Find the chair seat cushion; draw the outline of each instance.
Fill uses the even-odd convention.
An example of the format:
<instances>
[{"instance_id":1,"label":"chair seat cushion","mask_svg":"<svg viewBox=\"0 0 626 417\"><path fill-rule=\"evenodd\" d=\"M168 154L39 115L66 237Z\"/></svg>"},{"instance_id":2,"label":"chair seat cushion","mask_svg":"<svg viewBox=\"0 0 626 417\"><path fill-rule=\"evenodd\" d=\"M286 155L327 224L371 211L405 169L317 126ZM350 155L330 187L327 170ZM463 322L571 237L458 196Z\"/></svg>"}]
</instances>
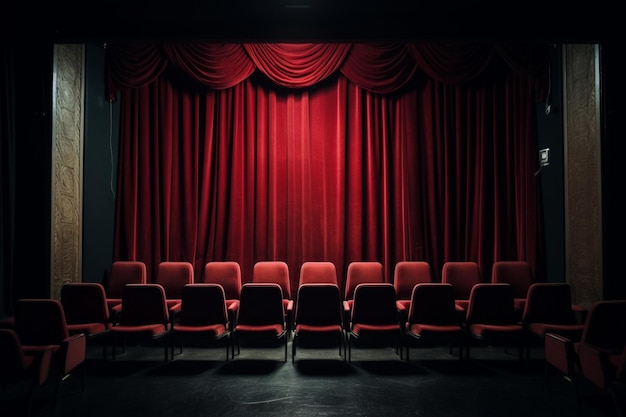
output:
<instances>
[{"instance_id":1,"label":"chair seat cushion","mask_svg":"<svg viewBox=\"0 0 626 417\"><path fill-rule=\"evenodd\" d=\"M302 332L309 333L341 333L342 329L341 325L315 325L301 324L297 324L295 330L297 334Z\"/></svg>"},{"instance_id":2,"label":"chair seat cushion","mask_svg":"<svg viewBox=\"0 0 626 417\"><path fill-rule=\"evenodd\" d=\"M284 328L281 324L261 325L252 325L238 324L235 330L239 333L250 333L261 334L266 333L269 335L279 336L284 332Z\"/></svg>"},{"instance_id":3,"label":"chair seat cushion","mask_svg":"<svg viewBox=\"0 0 626 417\"><path fill-rule=\"evenodd\" d=\"M227 307L227 309L231 311L236 311L239 309L240 301L236 299L227 299L225 300Z\"/></svg>"},{"instance_id":4,"label":"chair seat cushion","mask_svg":"<svg viewBox=\"0 0 626 417\"><path fill-rule=\"evenodd\" d=\"M223 335L227 330L224 324L214 324L197 326L181 325L180 324L173 327L174 333L179 333L208 334L214 336Z\"/></svg>"},{"instance_id":5,"label":"chair seat cushion","mask_svg":"<svg viewBox=\"0 0 626 417\"><path fill-rule=\"evenodd\" d=\"M164 333L168 330L167 326L163 324L151 324L147 325L127 326L125 325L115 326L111 328L111 333L128 334L132 334L137 335L144 334L147 336L158 336Z\"/></svg>"},{"instance_id":6,"label":"chair seat cushion","mask_svg":"<svg viewBox=\"0 0 626 417\"><path fill-rule=\"evenodd\" d=\"M579 324L572 325L570 324L562 324L540 323L529 323L527 327L528 331L533 334L542 337L547 333L554 333L565 337L571 340L577 341L581 338L584 326L585 325Z\"/></svg>"},{"instance_id":7,"label":"chair seat cushion","mask_svg":"<svg viewBox=\"0 0 626 417\"><path fill-rule=\"evenodd\" d=\"M107 298L106 301L107 305L110 309L121 304L122 303L122 299L120 298Z\"/></svg>"},{"instance_id":8,"label":"chair seat cushion","mask_svg":"<svg viewBox=\"0 0 626 417\"><path fill-rule=\"evenodd\" d=\"M523 311L525 307L526 302L526 298L515 298L514 301L514 309L517 311Z\"/></svg>"},{"instance_id":9,"label":"chair seat cushion","mask_svg":"<svg viewBox=\"0 0 626 417\"><path fill-rule=\"evenodd\" d=\"M512 335L518 333L522 333L523 329L521 325L512 324L508 325L501 325L479 324L472 324L469 328L471 334L478 338L487 337L500 334L503 335Z\"/></svg>"},{"instance_id":10,"label":"chair seat cushion","mask_svg":"<svg viewBox=\"0 0 626 417\"><path fill-rule=\"evenodd\" d=\"M462 333L462 328L458 325L440 325L418 324L412 324L407 327L407 332L411 333L415 336L424 336L432 334L453 333Z\"/></svg>"},{"instance_id":11,"label":"chair seat cushion","mask_svg":"<svg viewBox=\"0 0 626 417\"><path fill-rule=\"evenodd\" d=\"M407 300L401 299L403 300L397 300L396 303L397 307L399 311L408 311L410 307L411 301L412 300Z\"/></svg>"},{"instance_id":12,"label":"chair seat cushion","mask_svg":"<svg viewBox=\"0 0 626 417\"><path fill-rule=\"evenodd\" d=\"M373 325L369 324L355 324L352 328L351 332L355 335L375 334L382 333L398 333L400 330L400 326L397 324Z\"/></svg>"},{"instance_id":13,"label":"chair seat cushion","mask_svg":"<svg viewBox=\"0 0 626 417\"><path fill-rule=\"evenodd\" d=\"M22 348L25 355L37 355L47 351L56 352L60 350L60 345L22 345Z\"/></svg>"},{"instance_id":14,"label":"chair seat cushion","mask_svg":"<svg viewBox=\"0 0 626 417\"><path fill-rule=\"evenodd\" d=\"M68 330L70 335L82 333L86 334L88 336L94 335L106 332L110 329L110 325L106 325L103 323L82 323L80 324L68 324Z\"/></svg>"}]
</instances>

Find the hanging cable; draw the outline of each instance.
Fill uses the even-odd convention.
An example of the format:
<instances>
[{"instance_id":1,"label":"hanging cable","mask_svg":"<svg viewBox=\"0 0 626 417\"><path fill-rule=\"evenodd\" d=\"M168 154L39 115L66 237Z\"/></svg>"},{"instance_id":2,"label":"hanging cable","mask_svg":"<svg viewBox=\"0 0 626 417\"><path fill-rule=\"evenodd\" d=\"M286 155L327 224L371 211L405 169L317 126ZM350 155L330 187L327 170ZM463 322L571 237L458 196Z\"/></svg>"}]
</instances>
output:
<instances>
[{"instance_id":1,"label":"hanging cable","mask_svg":"<svg viewBox=\"0 0 626 417\"><path fill-rule=\"evenodd\" d=\"M113 101L109 100L109 139L110 161L110 188L114 201L115 199L114 180L114 162L113 157L112 134L113 125L112 106L112 102Z\"/></svg>"}]
</instances>

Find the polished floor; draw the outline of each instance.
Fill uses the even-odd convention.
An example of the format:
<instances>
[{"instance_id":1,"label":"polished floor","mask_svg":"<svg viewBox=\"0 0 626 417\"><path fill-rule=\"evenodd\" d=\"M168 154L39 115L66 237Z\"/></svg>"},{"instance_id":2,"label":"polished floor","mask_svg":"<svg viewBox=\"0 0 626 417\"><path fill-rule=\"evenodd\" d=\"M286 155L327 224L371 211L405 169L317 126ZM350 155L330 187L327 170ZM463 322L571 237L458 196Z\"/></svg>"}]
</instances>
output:
<instances>
[{"instance_id":1,"label":"polished floor","mask_svg":"<svg viewBox=\"0 0 626 417\"><path fill-rule=\"evenodd\" d=\"M82 392L80 374L71 376L63 381L57 406L53 405L53 387L49 384L36 391L31 412L32 417L67 416L111 417L290 416L331 416L522 417L563 416L608 417L617 416L611 396L584 382L580 385L581 401L577 404L571 382L551 372L545 386L543 353L540 348L533 348L529 359L519 359L515 350L506 352L498 346L480 346L472 348L470 360L460 360L445 347L411 348L410 361L401 360L392 347L353 348L350 362L344 361L335 349L299 349L294 364L290 358L284 363L284 349L277 347L254 348L242 346L240 354L227 362L224 348L187 347L172 360L164 362L163 348L156 346L129 346L112 360L110 356L104 361L101 346L89 346L86 367L86 387ZM23 395L17 388L9 387L0 392L0 415L6 417L23 416Z\"/></svg>"}]
</instances>

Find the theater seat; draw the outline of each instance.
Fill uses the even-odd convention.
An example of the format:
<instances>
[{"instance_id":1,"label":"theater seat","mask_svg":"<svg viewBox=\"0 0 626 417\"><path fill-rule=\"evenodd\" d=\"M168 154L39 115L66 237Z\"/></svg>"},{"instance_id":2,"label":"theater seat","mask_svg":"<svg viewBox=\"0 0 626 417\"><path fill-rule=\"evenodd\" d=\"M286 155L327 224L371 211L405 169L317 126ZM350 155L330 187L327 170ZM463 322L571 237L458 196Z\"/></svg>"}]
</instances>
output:
<instances>
[{"instance_id":1,"label":"theater seat","mask_svg":"<svg viewBox=\"0 0 626 417\"><path fill-rule=\"evenodd\" d=\"M18 384L25 381L29 384L25 403L24 412L18 415L30 416L33 397L37 388L45 383L48 379L50 371L52 355L55 349L52 346L47 349L42 349L33 354L26 354L17 333L11 329L0 329L0 385L7 385ZM1 408L0 413L4 413Z\"/></svg>"},{"instance_id":2,"label":"theater seat","mask_svg":"<svg viewBox=\"0 0 626 417\"><path fill-rule=\"evenodd\" d=\"M362 283L355 288L349 328L347 335L348 361L351 361L353 343L357 343L361 346L381 347L393 344L398 352L401 345L401 330L396 303L395 289L391 283Z\"/></svg>"},{"instance_id":3,"label":"theater seat","mask_svg":"<svg viewBox=\"0 0 626 417\"><path fill-rule=\"evenodd\" d=\"M86 336L82 333L70 335L63 307L60 301L55 299L21 299L16 302L15 319L15 330L22 344L23 350L27 355L37 355L52 348L51 368L54 372L55 384L55 406L59 398L62 381L77 371L81 371L82 390L85 389L86 374L85 370L86 348Z\"/></svg>"},{"instance_id":4,"label":"theater seat","mask_svg":"<svg viewBox=\"0 0 626 417\"><path fill-rule=\"evenodd\" d=\"M287 361L288 334L285 320L284 303L284 296L280 285L273 283L247 283L242 286L239 316L233 332L233 342L237 348L237 353L239 355L242 341L262 344L284 341L284 361Z\"/></svg>"},{"instance_id":5,"label":"theater seat","mask_svg":"<svg viewBox=\"0 0 626 417\"><path fill-rule=\"evenodd\" d=\"M577 403L581 401L579 390L579 378L583 377L600 389L609 391L614 399L617 409L618 415L624 415L622 399L617 389L618 385L625 383L626 339L626 300L602 300L594 303L589 309L581 338L577 341L554 333L545 334L546 386L548 386L549 370L556 369L561 375L565 376L572 382Z\"/></svg>"},{"instance_id":6,"label":"theater seat","mask_svg":"<svg viewBox=\"0 0 626 417\"><path fill-rule=\"evenodd\" d=\"M342 302L339 288L337 284L327 283L306 283L299 286L295 311L295 328L292 343L292 362L294 362L298 346L308 347L306 346L321 347L334 346L339 348L340 356L345 348L344 344L342 316Z\"/></svg>"}]
</instances>

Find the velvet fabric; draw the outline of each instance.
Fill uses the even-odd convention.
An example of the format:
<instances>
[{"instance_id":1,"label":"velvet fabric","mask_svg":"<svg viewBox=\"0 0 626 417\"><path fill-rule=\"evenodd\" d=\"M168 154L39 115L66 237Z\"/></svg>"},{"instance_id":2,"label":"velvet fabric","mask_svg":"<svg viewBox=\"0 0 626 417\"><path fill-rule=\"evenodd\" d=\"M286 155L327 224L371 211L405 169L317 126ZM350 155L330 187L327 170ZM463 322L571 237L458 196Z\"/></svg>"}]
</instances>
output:
<instances>
[{"instance_id":1,"label":"velvet fabric","mask_svg":"<svg viewBox=\"0 0 626 417\"><path fill-rule=\"evenodd\" d=\"M339 285L337 275L336 267L332 262L322 261L309 261L303 263L300 268L299 281L299 289L303 284L316 283L323 283Z\"/></svg>"},{"instance_id":2,"label":"velvet fabric","mask_svg":"<svg viewBox=\"0 0 626 417\"><path fill-rule=\"evenodd\" d=\"M89 337L104 333L108 331L112 324L110 320L109 309L106 300L106 296L104 288L102 284L98 283L80 282L82 283L67 283L62 286L60 300L64 310L69 334L74 334L83 333Z\"/></svg>"},{"instance_id":3,"label":"velvet fabric","mask_svg":"<svg viewBox=\"0 0 626 417\"><path fill-rule=\"evenodd\" d=\"M227 307L224 289L220 284L212 283L196 283L185 285L183 291L181 309L172 329L172 357L174 346L178 340L181 354L183 350L183 342L189 338L201 339L202 341L215 343L219 340L226 338L226 359L229 359L231 324Z\"/></svg>"},{"instance_id":4,"label":"velvet fabric","mask_svg":"<svg viewBox=\"0 0 626 417\"><path fill-rule=\"evenodd\" d=\"M284 361L287 361L288 332L285 319L284 296L280 285L276 283L247 283L242 286L239 313L233 332L234 343L239 353L242 339L259 342L275 341L284 340Z\"/></svg>"},{"instance_id":5,"label":"velvet fabric","mask_svg":"<svg viewBox=\"0 0 626 417\"><path fill-rule=\"evenodd\" d=\"M343 289L347 264L364 259L383 263L387 283L391 280L394 265L400 260L428 260L437 280L445 260L474 260L485 270L497 259L527 259L533 269L540 267L543 259L540 204L537 177L536 105L541 96L549 48L521 45L451 42L345 44L341 43L216 44L199 42L182 42L115 44L107 45L107 83L110 100L120 100L121 115L114 258L143 260L151 273L162 260L191 261L197 274L208 261L235 260L241 265L243 282L250 282L253 265L260 260L283 260L289 265L292 290L298 286L297 272L303 261L318 260L334 262Z\"/></svg>"},{"instance_id":6,"label":"velvet fabric","mask_svg":"<svg viewBox=\"0 0 626 417\"><path fill-rule=\"evenodd\" d=\"M393 282L396 293L397 303L399 311L405 311L405 315L404 319L406 319L406 313L409 309L414 288L418 283L427 283L432 282L431 269L429 264L424 261L399 261L394 268L394 277Z\"/></svg>"},{"instance_id":7,"label":"velvet fabric","mask_svg":"<svg viewBox=\"0 0 626 417\"><path fill-rule=\"evenodd\" d=\"M159 339L169 336L172 327L171 324L169 311L167 307L165 291L162 285L153 283L144 284L127 284L124 289L121 313L119 323L111 328L109 333L112 346L112 357L116 359L116 344L131 339L135 341L142 342ZM167 343L164 350L164 361L168 360Z\"/></svg>"},{"instance_id":8,"label":"velvet fabric","mask_svg":"<svg viewBox=\"0 0 626 417\"><path fill-rule=\"evenodd\" d=\"M235 323L240 301L240 297L242 282L241 269L238 263L234 261L215 261L206 263L202 277L201 282L206 283L212 283L221 285L224 291L226 299L225 301L227 306L229 317L229 321L231 325Z\"/></svg>"},{"instance_id":9,"label":"velvet fabric","mask_svg":"<svg viewBox=\"0 0 626 417\"><path fill-rule=\"evenodd\" d=\"M542 283L531 283L527 293L527 299L522 317L522 321L528 333L541 339L548 333L555 333L574 341L580 340L584 327L584 323L577 318L577 314L572 306L571 286L566 283Z\"/></svg>"}]
</instances>

